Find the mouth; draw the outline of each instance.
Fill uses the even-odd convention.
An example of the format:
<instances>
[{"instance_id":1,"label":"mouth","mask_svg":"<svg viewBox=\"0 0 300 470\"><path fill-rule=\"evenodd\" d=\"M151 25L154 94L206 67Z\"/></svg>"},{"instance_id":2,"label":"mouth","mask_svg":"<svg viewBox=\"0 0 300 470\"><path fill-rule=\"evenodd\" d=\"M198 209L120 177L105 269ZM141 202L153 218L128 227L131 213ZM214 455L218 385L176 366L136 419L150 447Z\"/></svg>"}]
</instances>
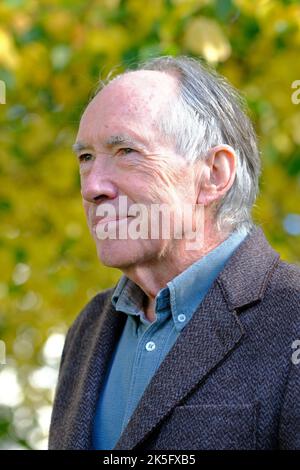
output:
<instances>
[{"instance_id":1,"label":"mouth","mask_svg":"<svg viewBox=\"0 0 300 470\"><path fill-rule=\"evenodd\" d=\"M97 233L97 227L102 227L106 225L108 225L108 227L112 229L113 228L120 224L124 223L128 219L133 217L131 216L120 216L122 217L117 216L116 218L95 218L95 219L92 224L92 228L93 232Z\"/></svg>"},{"instance_id":2,"label":"mouth","mask_svg":"<svg viewBox=\"0 0 300 470\"><path fill-rule=\"evenodd\" d=\"M93 222L92 221L92 226L94 227L100 224L104 224L112 222L114 222L116 223L129 218L131 216L125 215L127 216L118 216L114 218L95 218Z\"/></svg>"}]
</instances>

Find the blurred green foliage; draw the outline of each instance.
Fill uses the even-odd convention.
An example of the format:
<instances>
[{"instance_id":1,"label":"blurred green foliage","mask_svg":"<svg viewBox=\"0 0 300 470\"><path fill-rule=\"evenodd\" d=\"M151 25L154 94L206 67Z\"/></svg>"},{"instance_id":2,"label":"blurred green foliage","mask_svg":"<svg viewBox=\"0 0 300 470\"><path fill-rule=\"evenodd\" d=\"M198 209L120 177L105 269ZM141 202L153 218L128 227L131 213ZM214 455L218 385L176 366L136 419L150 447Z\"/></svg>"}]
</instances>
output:
<instances>
[{"instance_id":1,"label":"blurred green foliage","mask_svg":"<svg viewBox=\"0 0 300 470\"><path fill-rule=\"evenodd\" d=\"M299 196L300 178L300 105L291 103L292 83L300 77L300 6L298 1L232 0L2 0L0 6L0 79L6 84L6 104L0 104L0 212L1 222L0 245L0 339L5 341L7 350L7 366L0 365L0 391L0 437L3 447L20 446L38 448L45 446L55 378L50 375L57 370L58 359L53 358L53 347L61 343L52 341L52 353L45 354L45 341L50 337L59 339L85 303L98 291L114 284L120 276L120 271L100 267L95 248L86 227L81 201L77 164L69 148L74 140L81 113L100 76L105 77L113 67L118 72L140 60L162 54L186 54L203 58L229 79L246 96L258 134L263 163L261 194L254 210L255 219L263 226L269 240L285 259L295 262L300 260Z\"/></svg>"}]
</instances>

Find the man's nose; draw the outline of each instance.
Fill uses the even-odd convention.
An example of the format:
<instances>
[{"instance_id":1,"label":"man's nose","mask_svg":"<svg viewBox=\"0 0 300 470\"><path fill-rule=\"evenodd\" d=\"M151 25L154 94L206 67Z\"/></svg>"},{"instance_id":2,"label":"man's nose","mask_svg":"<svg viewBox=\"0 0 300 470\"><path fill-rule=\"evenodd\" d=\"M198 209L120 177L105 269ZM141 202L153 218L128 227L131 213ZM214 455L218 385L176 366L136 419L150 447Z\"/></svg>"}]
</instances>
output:
<instances>
[{"instance_id":1,"label":"man's nose","mask_svg":"<svg viewBox=\"0 0 300 470\"><path fill-rule=\"evenodd\" d=\"M111 171L99 164L95 161L92 167L88 173L81 177L81 192L83 199L89 202L97 202L108 199L114 199L117 195L117 188L115 184L112 179Z\"/></svg>"}]
</instances>

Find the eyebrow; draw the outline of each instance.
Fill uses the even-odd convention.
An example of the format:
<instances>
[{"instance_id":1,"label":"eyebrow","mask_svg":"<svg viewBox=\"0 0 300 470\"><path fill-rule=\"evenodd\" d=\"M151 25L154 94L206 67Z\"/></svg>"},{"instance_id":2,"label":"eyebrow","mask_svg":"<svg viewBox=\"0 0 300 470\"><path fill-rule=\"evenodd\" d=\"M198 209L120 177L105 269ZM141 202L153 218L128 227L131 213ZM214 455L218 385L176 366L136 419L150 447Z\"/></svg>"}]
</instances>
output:
<instances>
[{"instance_id":1,"label":"eyebrow","mask_svg":"<svg viewBox=\"0 0 300 470\"><path fill-rule=\"evenodd\" d=\"M106 141L106 146L111 147L113 147L119 145L136 145L137 143L134 139L127 135L121 134L117 135L113 135L109 137Z\"/></svg>"},{"instance_id":2,"label":"eyebrow","mask_svg":"<svg viewBox=\"0 0 300 470\"><path fill-rule=\"evenodd\" d=\"M105 142L105 146L108 148L113 148L120 145L131 146L136 146L142 148L143 150L147 150L144 144L138 140L135 139L125 134L117 134L115 135L111 135ZM73 144L72 148L74 153L77 154L83 150L85 150L89 148L92 148L92 146L84 142L79 141L74 144Z\"/></svg>"},{"instance_id":3,"label":"eyebrow","mask_svg":"<svg viewBox=\"0 0 300 470\"><path fill-rule=\"evenodd\" d=\"M72 149L75 154L77 154L81 151L86 149L90 147L89 145L83 142L79 141L72 145Z\"/></svg>"}]
</instances>

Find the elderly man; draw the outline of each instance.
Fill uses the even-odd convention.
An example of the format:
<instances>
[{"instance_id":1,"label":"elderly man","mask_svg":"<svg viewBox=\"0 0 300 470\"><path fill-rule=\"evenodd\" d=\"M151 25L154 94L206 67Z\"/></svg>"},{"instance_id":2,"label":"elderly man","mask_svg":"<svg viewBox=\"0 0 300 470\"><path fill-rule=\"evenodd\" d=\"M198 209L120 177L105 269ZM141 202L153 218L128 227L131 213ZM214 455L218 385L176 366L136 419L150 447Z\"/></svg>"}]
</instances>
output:
<instances>
[{"instance_id":1,"label":"elderly man","mask_svg":"<svg viewBox=\"0 0 300 470\"><path fill-rule=\"evenodd\" d=\"M261 229L251 221L251 208L257 195L260 161L254 132L238 95L226 81L197 61L186 57L160 57L116 77L98 91L83 113L74 149L78 157L84 208L100 261L105 265L119 268L124 273L116 286L98 294L85 307L68 332L62 357L50 431L50 449L127 449L148 451L158 449L300 449L300 364L292 358L300 335L299 268L284 263L268 243ZM132 208L139 205L149 209L155 205L162 207L162 222L168 219L172 226L169 236L151 237L151 226L159 222L149 212L140 219ZM139 236L138 223L149 222L143 236ZM183 217L191 224L177 224Z\"/></svg>"}]
</instances>

